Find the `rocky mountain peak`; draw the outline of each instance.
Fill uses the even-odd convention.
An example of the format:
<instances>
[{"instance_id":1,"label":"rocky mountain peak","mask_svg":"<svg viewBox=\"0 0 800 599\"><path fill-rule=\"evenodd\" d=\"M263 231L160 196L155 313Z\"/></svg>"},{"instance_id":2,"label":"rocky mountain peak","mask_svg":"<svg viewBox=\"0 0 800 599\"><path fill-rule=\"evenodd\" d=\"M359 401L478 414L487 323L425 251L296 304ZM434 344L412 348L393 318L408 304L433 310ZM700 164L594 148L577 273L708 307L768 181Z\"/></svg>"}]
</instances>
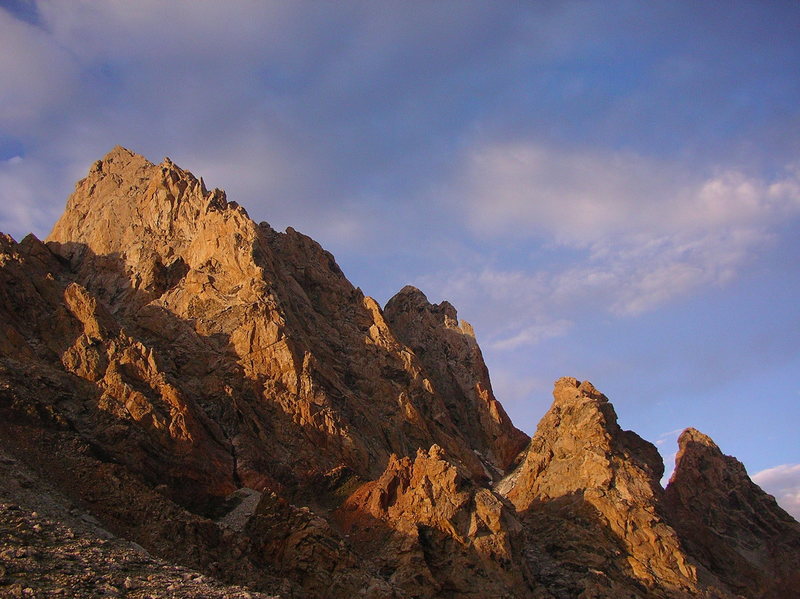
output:
<instances>
[{"instance_id":1,"label":"rocky mountain peak","mask_svg":"<svg viewBox=\"0 0 800 599\"><path fill-rule=\"evenodd\" d=\"M555 382L552 406L542 419L521 463L511 474L497 484L495 489L510 500L520 512L534 515L539 510L560 509L591 514L617 537L628 556L626 565L636 578L651 586L657 581L678 588L695 585L697 581L694 567L682 552L675 532L666 524L660 510L661 490L659 480L663 472L663 463L655 447L632 432L620 429L613 405L589 382L566 377Z\"/></svg>"},{"instance_id":2,"label":"rocky mountain peak","mask_svg":"<svg viewBox=\"0 0 800 599\"><path fill-rule=\"evenodd\" d=\"M590 381L580 381L573 377L562 377L555 382L553 395L556 402L563 402L567 403L586 399L595 400L600 403L607 403L608 399L603 394L598 391Z\"/></svg>"},{"instance_id":3,"label":"rocky mountain peak","mask_svg":"<svg viewBox=\"0 0 800 599\"><path fill-rule=\"evenodd\" d=\"M679 452L682 454L693 445L698 445L708 447L711 453L722 455L720 449L712 439L698 430L690 427L684 430L678 438Z\"/></svg>"},{"instance_id":4,"label":"rocky mountain peak","mask_svg":"<svg viewBox=\"0 0 800 599\"><path fill-rule=\"evenodd\" d=\"M157 364L201 403L200 411L217 420L225 412L224 435L236 453L236 478L252 485L278 484L261 459L265 422L288 418L305 432L298 436L284 425L271 438L274 449L286 463L315 462L315 468L333 468L344 463L363 476L379 474L391 453L409 455L432 442L440 444L475 476L488 477L511 460L527 439L513 427L493 395L475 339L458 328L455 309L448 303L433 307L418 290L406 294L411 302L432 315L437 324L455 336L450 348L472 360L462 374L470 397L451 395L447 381L401 340L378 306L348 282L330 253L291 227L279 234L265 224L257 225L220 190L207 191L202 181L167 158L159 166L120 146L95 163L67 201L67 208L49 236L46 251L67 260L69 267L63 278L77 284L107 309L122 330L152 351ZM89 376L76 355L69 361L80 376ZM321 459L310 459L322 443L328 450ZM389 436L381 431L388 421L396 425ZM96 382L105 378L95 367L90 374ZM480 429L481 418L488 423L488 435Z\"/></svg>"},{"instance_id":5,"label":"rocky mountain peak","mask_svg":"<svg viewBox=\"0 0 800 599\"><path fill-rule=\"evenodd\" d=\"M105 155L94 163L90 168L90 173L101 170L113 164L118 166L135 162L136 163L153 165L152 163L143 156L121 145L116 145Z\"/></svg>"},{"instance_id":6,"label":"rocky mountain peak","mask_svg":"<svg viewBox=\"0 0 800 599\"><path fill-rule=\"evenodd\" d=\"M414 305L419 307L423 307L429 304L427 296L418 288L412 285L406 285L393 297L398 301L402 301L406 302L410 305Z\"/></svg>"},{"instance_id":7,"label":"rocky mountain peak","mask_svg":"<svg viewBox=\"0 0 800 599\"><path fill-rule=\"evenodd\" d=\"M393 313L400 312L436 315L442 326L459 331L470 336L474 337L474 331L471 325L465 321L459 321L457 311L451 303L445 300L438 304L432 304L421 290L408 284L386 303L386 311Z\"/></svg>"},{"instance_id":8,"label":"rocky mountain peak","mask_svg":"<svg viewBox=\"0 0 800 599\"><path fill-rule=\"evenodd\" d=\"M744 595L775 598L792 596L800 586L800 525L750 479L743 464L733 457L725 455L711 438L695 429L689 428L680 435L675 470L666 489L665 502L669 515L685 546L705 567L714 572L729 586Z\"/></svg>"},{"instance_id":9,"label":"rocky mountain peak","mask_svg":"<svg viewBox=\"0 0 800 599\"><path fill-rule=\"evenodd\" d=\"M658 481L663 472L663 464L655 447L632 432L622 430L617 423L617 416L612 404L588 381L580 381L572 377L564 377L555 382L553 394L554 400L549 410L541 420L526 452L525 458L515 471L498 485L498 489L509 497L521 510L537 500L547 500L571 494L609 488L621 490L619 474L620 468L633 476L622 480L637 481L636 489L628 489L634 493L641 492L652 495L660 488Z\"/></svg>"},{"instance_id":10,"label":"rocky mountain peak","mask_svg":"<svg viewBox=\"0 0 800 599\"><path fill-rule=\"evenodd\" d=\"M166 157L160 165L155 165L142 156L118 145L102 159L94 163L87 176L76 184L75 190L68 200L66 210L51 232L49 240L57 242L86 243L96 253L106 253L123 249L126 243L166 234L172 235L174 244L190 241L199 228L196 221L205 220L206 215L215 211L231 211L237 213L239 226L248 223L246 211L234 203L228 204L223 191L216 189L209 192L203 183L190 172L183 170ZM226 218L237 218L232 214Z\"/></svg>"},{"instance_id":11,"label":"rocky mountain peak","mask_svg":"<svg viewBox=\"0 0 800 599\"><path fill-rule=\"evenodd\" d=\"M423 293L413 286L407 286L387 302L384 311L385 320L399 340L412 349L429 375L434 386L443 396L450 416L456 425L474 440L488 468L494 472L486 472L492 479L510 466L529 438L513 426L505 411L494 396L486 366L472 327L464 321L459 323L456 309L448 302L431 304Z\"/></svg>"}]
</instances>

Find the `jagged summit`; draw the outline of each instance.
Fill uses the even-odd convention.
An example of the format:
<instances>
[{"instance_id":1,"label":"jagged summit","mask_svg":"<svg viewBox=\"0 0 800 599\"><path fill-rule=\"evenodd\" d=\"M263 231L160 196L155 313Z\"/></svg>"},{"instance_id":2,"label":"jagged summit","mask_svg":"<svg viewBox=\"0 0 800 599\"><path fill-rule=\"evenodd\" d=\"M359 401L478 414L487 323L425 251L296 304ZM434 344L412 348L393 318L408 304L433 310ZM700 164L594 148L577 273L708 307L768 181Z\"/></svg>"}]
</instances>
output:
<instances>
[{"instance_id":1,"label":"jagged summit","mask_svg":"<svg viewBox=\"0 0 800 599\"><path fill-rule=\"evenodd\" d=\"M421 290L416 287L412 285L406 285L395 295L408 298L408 301L414 301L420 303L428 303L427 297Z\"/></svg>"},{"instance_id":2,"label":"jagged summit","mask_svg":"<svg viewBox=\"0 0 800 599\"><path fill-rule=\"evenodd\" d=\"M95 163L95 165L104 163L119 162L129 162L133 159L138 161L143 160L150 163L146 158L121 145L116 145L102 158Z\"/></svg>"},{"instance_id":3,"label":"jagged summit","mask_svg":"<svg viewBox=\"0 0 800 599\"><path fill-rule=\"evenodd\" d=\"M715 442L708 436L704 434L695 428L689 427L682 432L678 440L679 448L682 449L686 448L691 443L697 443L705 446L709 448L713 451L719 451L719 449Z\"/></svg>"},{"instance_id":4,"label":"jagged summit","mask_svg":"<svg viewBox=\"0 0 800 599\"><path fill-rule=\"evenodd\" d=\"M66 210L54 227L47 240L59 242L85 242L97 253L108 253L130 246L149 234L172 235L172 243L181 243L197 229L197 220L203 220L211 212L223 212L225 220L231 219L243 230L249 221L246 211L234 203L227 203L224 191L217 189L207 191L204 184L191 173L180 168L167 158L159 165L155 165L142 156L118 145L102 159L94 163L87 176L76 184L75 190L68 200Z\"/></svg>"},{"instance_id":5,"label":"jagged summit","mask_svg":"<svg viewBox=\"0 0 800 599\"><path fill-rule=\"evenodd\" d=\"M632 432L620 429L613 406L590 382L564 377L555 382L552 406L539 424L524 459L514 472L496 486L496 490L507 497L522 512L533 512L548 504L571 506L577 510L588 509L604 522L626 550L628 557L624 567L630 568L635 577L651 585L658 584L677 589L696 586L698 578L690 560L681 550L677 536L664 520L659 509L661 494L659 480L663 473L663 463L655 447Z\"/></svg>"},{"instance_id":6,"label":"jagged summit","mask_svg":"<svg viewBox=\"0 0 800 599\"><path fill-rule=\"evenodd\" d=\"M589 381L580 381L573 377L562 377L555 381L554 386L554 400L557 402L564 402L568 403L588 399L594 400L600 404L604 403L608 403L608 398L595 388L593 384ZM615 414L612 422L616 422Z\"/></svg>"},{"instance_id":7,"label":"jagged summit","mask_svg":"<svg viewBox=\"0 0 800 599\"><path fill-rule=\"evenodd\" d=\"M432 436L477 474L498 466L481 441L476 448L485 454L486 465L473 453L473 430L460 430L454 419L437 416L443 399L416 357L396 340L378 307L349 284L331 255L312 240L289 227L283 235L253 222L244 210L216 190L207 193L196 176L166 160L158 166L123 148L116 148L77 185L66 210L48 239L51 248L72 263L80 284L141 326L140 313L149 315L145 326L151 339L164 329L163 314L191 324L195 345L206 346L215 335L224 340L232 369L242 369L243 378L265 386L257 393L290 418L315 431L306 450L298 448L298 439L284 439L282 445L294 448L287 460L305 460L324 438L331 449L330 468L342 461L363 475L379 472L391 452L407 455ZM399 435L375 434L385 420L397 421ZM396 372L395 379L361 387L377 377L375 369ZM505 418L496 433L517 432ZM353 419L356 413L370 423L356 425ZM171 344L168 338L153 342ZM260 481L264 474L252 474Z\"/></svg>"},{"instance_id":8,"label":"jagged summit","mask_svg":"<svg viewBox=\"0 0 800 599\"><path fill-rule=\"evenodd\" d=\"M476 449L486 458L497 474L507 469L528 441L528 436L515 428L493 393L488 371L471 326L464 321L459 322L455 308L448 301L432 305L420 290L412 286L406 286L386 303L384 311L386 321L399 340L413 350L430 376L435 387L441 390L450 416L459 428L465 431L476 443Z\"/></svg>"},{"instance_id":9,"label":"jagged summit","mask_svg":"<svg viewBox=\"0 0 800 599\"><path fill-rule=\"evenodd\" d=\"M328 251L291 227L283 233L253 222L241 207L168 159L157 165L123 147L115 147L80 180L46 243L28 235L20 243L0 234L0 442L38 478L3 481L0 491L31 513L43 498L56 511L63 505L162 558L281 597L452 598L499 597L549 599L625 597L668 599L798 596L798 525L749 480L743 467L693 428L683 433L676 471L665 493L659 483L664 467L654 445L619 427L612 403L589 382L566 377L555 382L554 400L532 439L514 427L495 395L474 331L447 301L432 305L422 291L407 285L382 308L350 283ZM25 578L29 562L2 562L0 595L21 580L39 595L54 592L53 577ZM42 530L22 540L52 556L53 536ZM19 531L0 530L0 556L17 556L3 545ZM85 579L66 572L68 591L83 589Z\"/></svg>"}]
</instances>

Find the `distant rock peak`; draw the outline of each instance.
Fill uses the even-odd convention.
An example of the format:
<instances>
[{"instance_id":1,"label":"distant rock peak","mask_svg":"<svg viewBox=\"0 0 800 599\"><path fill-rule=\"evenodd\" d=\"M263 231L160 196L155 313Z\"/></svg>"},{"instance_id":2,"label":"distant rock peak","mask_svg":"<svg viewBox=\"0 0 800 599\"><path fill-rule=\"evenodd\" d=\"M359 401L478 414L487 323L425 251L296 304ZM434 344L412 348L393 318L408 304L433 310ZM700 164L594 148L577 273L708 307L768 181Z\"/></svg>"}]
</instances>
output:
<instances>
[{"instance_id":1,"label":"distant rock peak","mask_svg":"<svg viewBox=\"0 0 800 599\"><path fill-rule=\"evenodd\" d=\"M445 327L458 331L471 338L475 338L475 333L471 324L464 320L459 321L457 310L449 301L445 300L438 304L431 303L424 292L412 285L406 285L387 302L386 309L394 311L425 312L437 318Z\"/></svg>"},{"instance_id":2,"label":"distant rock peak","mask_svg":"<svg viewBox=\"0 0 800 599\"><path fill-rule=\"evenodd\" d=\"M688 428L680 436L675 468L665 492L666 511L684 546L704 567L713 572L734 591L746 597L767 597L772 598L797 597L800 586L800 524L776 504L774 498L763 491L750 479L743 464L733 457L725 455L710 437L693 428Z\"/></svg>"},{"instance_id":3,"label":"distant rock peak","mask_svg":"<svg viewBox=\"0 0 800 599\"><path fill-rule=\"evenodd\" d=\"M99 162L104 163L120 161L123 162L133 159L142 160L152 165L152 163L143 156L121 145L116 145L102 158L101 158Z\"/></svg>"},{"instance_id":4,"label":"distant rock peak","mask_svg":"<svg viewBox=\"0 0 800 599\"><path fill-rule=\"evenodd\" d=\"M385 319L399 340L413 350L429 375L434 387L445 399L445 403L453 421L473 439L489 470L497 473L509 467L527 443L527 435L515 428L493 393L488 371L471 325L464 321L459 322L456 309L447 301L432 305L423 292L409 284L388 301L384 309Z\"/></svg>"},{"instance_id":5,"label":"distant rock peak","mask_svg":"<svg viewBox=\"0 0 800 599\"><path fill-rule=\"evenodd\" d=\"M198 179L193 173L180 167L168 157L164 158L160 164L156 165L143 156L121 146L117 146L101 159L93 164L86 179L79 182L78 187L85 182L90 190L98 184L98 180L110 176L119 183L126 182L132 191L149 179L153 200L165 200L170 194L157 193L157 188L163 188L173 192L172 197L183 198L187 191L198 190L200 197L205 197L213 207L220 209L227 208L226 195L224 191L216 188L209 192L202 177ZM89 193L103 199L114 196ZM231 208L238 208L237 203L231 203ZM155 173L160 173L160 177L156 178ZM68 203L68 212L72 206ZM179 194L174 193L177 188Z\"/></svg>"},{"instance_id":6,"label":"distant rock peak","mask_svg":"<svg viewBox=\"0 0 800 599\"><path fill-rule=\"evenodd\" d=\"M427 296L418 288L412 285L405 285L396 295L402 296L410 298L418 298L421 303L427 304L428 302Z\"/></svg>"}]
</instances>

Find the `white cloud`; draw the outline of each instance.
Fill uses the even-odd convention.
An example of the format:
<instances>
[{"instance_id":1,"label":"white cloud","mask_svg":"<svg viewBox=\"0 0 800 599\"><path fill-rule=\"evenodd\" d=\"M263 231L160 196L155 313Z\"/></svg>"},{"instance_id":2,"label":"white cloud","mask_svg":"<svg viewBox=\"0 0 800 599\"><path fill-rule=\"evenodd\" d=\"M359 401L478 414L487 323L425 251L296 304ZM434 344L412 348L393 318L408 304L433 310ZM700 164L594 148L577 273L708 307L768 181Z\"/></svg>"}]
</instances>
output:
<instances>
[{"instance_id":1,"label":"white cloud","mask_svg":"<svg viewBox=\"0 0 800 599\"><path fill-rule=\"evenodd\" d=\"M572 151L524 142L483 144L472 150L465 159L460 190L466 200L469 223L477 234L488 235L542 236L567 247L588 248L600 254L617 249L641 248L653 239L669 238L678 246L723 230L750 229L800 211L800 171L790 167L785 177L772 181L750 177L736 169L724 169L708 175L696 172L689 166L649 159L630 152Z\"/></svg>"},{"instance_id":2,"label":"white cloud","mask_svg":"<svg viewBox=\"0 0 800 599\"><path fill-rule=\"evenodd\" d=\"M562 336L571 329L573 323L564 319L560 319L552 321L542 320L525 327L516 334L510 337L497 341L492 344L492 348L498 350L512 350L525 345L534 345L546 339Z\"/></svg>"},{"instance_id":3,"label":"white cloud","mask_svg":"<svg viewBox=\"0 0 800 599\"><path fill-rule=\"evenodd\" d=\"M482 306L482 298L491 298L494 310L515 319L513 336L497 333L494 349L511 349L565 333L581 310L631 317L652 310L703 287L727 283L774 238L774 231L788 219L800 216L800 171L794 166L773 181L754 177L734 169L722 169L704 177L689 166L662 162L628 153L573 152L529 143L487 144L469 153L452 197L458 199L468 226L478 238L510 239L520 248L544 247L554 258L554 266L508 269L485 265L441 277L430 277L431 288L464 306Z\"/></svg>"},{"instance_id":4,"label":"white cloud","mask_svg":"<svg viewBox=\"0 0 800 599\"><path fill-rule=\"evenodd\" d=\"M4 10L0 10L0 38L3 48L0 57L0 124L8 131L23 131L26 125L39 118L42 112L65 102L75 89L76 66L69 54L41 29L16 19Z\"/></svg>"},{"instance_id":5,"label":"white cloud","mask_svg":"<svg viewBox=\"0 0 800 599\"><path fill-rule=\"evenodd\" d=\"M529 375L521 375L513 370L499 366L491 370L492 387L496 397L501 401L507 410L515 404L529 404L532 396L543 396L546 402L553 382Z\"/></svg>"},{"instance_id":6,"label":"white cloud","mask_svg":"<svg viewBox=\"0 0 800 599\"><path fill-rule=\"evenodd\" d=\"M674 466L677 455L677 451L673 451L673 452L665 455L660 446L659 447L659 451L661 454L665 467L664 474L659 482L663 488L666 488L674 472Z\"/></svg>"},{"instance_id":7,"label":"white cloud","mask_svg":"<svg viewBox=\"0 0 800 599\"><path fill-rule=\"evenodd\" d=\"M676 443L679 436L685 429L679 428L667 432L661 433L655 443L655 445L659 447L663 446L667 442Z\"/></svg>"},{"instance_id":8,"label":"white cloud","mask_svg":"<svg viewBox=\"0 0 800 599\"><path fill-rule=\"evenodd\" d=\"M254 3L250 2L227 2L223 4L210 0L179 0L165 4L156 0L141 0L137 2L114 0L100 2L88 0L66 3L56 0L38 0L37 8L47 28L58 42L71 49L84 60L103 56L113 59L123 57L127 60L152 60L160 58L170 65L177 57L191 56L202 61L222 61L233 53L243 59L282 38L280 33L292 24L287 21L298 13L290 6L275 2ZM241 63L230 63L229 67L236 70ZM147 36L147 43L142 43L143 31Z\"/></svg>"},{"instance_id":9,"label":"white cloud","mask_svg":"<svg viewBox=\"0 0 800 599\"><path fill-rule=\"evenodd\" d=\"M543 300L551 295L552 280L545 272L531 274L521 270L516 271L500 270L486 266L475 270L461 269L444 274L438 273L420 277L417 283L432 298L446 298L458 306L460 314L464 315L474 324L481 324L477 330L479 341L490 348L500 350L514 350L518 347L561 335L569 329L570 324L567 318L553 318Z\"/></svg>"},{"instance_id":10,"label":"white cloud","mask_svg":"<svg viewBox=\"0 0 800 599\"><path fill-rule=\"evenodd\" d=\"M660 481L661 487L666 487L674 471L675 463L678 451L675 449L679 435L683 432L684 428L678 428L660 434L654 443L662 457L664 465L664 474ZM669 448L673 451L668 451Z\"/></svg>"},{"instance_id":11,"label":"white cloud","mask_svg":"<svg viewBox=\"0 0 800 599\"><path fill-rule=\"evenodd\" d=\"M800 464L785 464L760 471L752 476L752 480L766 491L774 496L781 506L796 519L800 522Z\"/></svg>"}]
</instances>

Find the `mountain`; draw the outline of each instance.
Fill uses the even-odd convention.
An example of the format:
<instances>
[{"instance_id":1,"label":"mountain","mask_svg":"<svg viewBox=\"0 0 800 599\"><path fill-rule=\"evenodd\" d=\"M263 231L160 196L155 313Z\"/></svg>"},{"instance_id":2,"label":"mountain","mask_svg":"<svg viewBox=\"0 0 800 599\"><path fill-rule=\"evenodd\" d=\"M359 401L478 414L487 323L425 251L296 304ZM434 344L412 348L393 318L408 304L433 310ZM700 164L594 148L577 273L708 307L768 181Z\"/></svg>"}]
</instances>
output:
<instances>
[{"instance_id":1,"label":"mountain","mask_svg":"<svg viewBox=\"0 0 800 599\"><path fill-rule=\"evenodd\" d=\"M245 210L166 158L159 166L119 146L94 164L77 186L48 240L0 238L0 461L6 472L0 487L0 595L144 596L145 590L175 597L230 596L416 598L797 597L800 526L748 478L740 463L721 454L711 440L690 429L684 434L675 474L666 491L659 486L664 466L655 448L632 432L619 429L612 403L589 383L566 377L556 382L553 404L531 439L514 427L495 395L474 332L449 303L431 304L420 290L406 286L383 307L349 283L331 254L291 227L282 233L250 219Z\"/></svg>"}]
</instances>

